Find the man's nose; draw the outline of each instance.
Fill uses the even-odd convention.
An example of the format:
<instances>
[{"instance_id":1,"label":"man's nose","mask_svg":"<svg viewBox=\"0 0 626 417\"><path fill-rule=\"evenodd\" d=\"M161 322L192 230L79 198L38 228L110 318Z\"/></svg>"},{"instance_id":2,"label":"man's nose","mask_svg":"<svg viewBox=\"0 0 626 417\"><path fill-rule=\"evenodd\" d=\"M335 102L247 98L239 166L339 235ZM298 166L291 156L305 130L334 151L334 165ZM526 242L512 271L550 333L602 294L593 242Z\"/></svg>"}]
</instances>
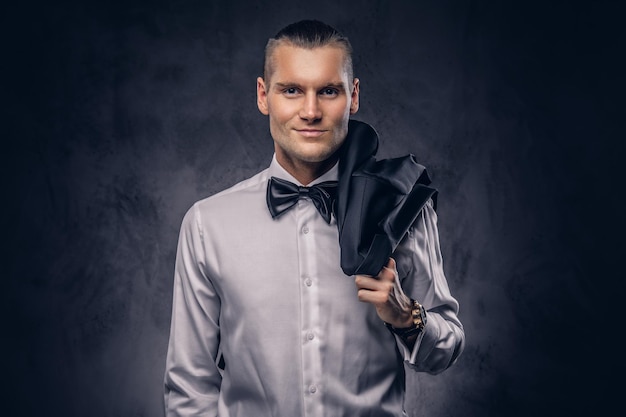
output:
<instances>
[{"instance_id":1,"label":"man's nose","mask_svg":"<svg viewBox=\"0 0 626 417\"><path fill-rule=\"evenodd\" d=\"M305 95L300 113L300 117L304 120L311 121L320 119L322 115L320 107L318 101L318 97L316 93L309 93Z\"/></svg>"}]
</instances>

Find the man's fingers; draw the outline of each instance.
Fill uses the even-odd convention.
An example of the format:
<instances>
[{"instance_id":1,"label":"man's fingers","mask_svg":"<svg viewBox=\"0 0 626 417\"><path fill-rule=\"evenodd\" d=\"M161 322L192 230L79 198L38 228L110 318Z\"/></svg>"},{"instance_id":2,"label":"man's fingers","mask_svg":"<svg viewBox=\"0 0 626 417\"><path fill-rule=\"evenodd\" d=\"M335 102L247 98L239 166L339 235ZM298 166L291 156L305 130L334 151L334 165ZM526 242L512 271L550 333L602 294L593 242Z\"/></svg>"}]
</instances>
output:
<instances>
[{"instance_id":1,"label":"man's fingers","mask_svg":"<svg viewBox=\"0 0 626 417\"><path fill-rule=\"evenodd\" d=\"M362 289L371 290L375 291L382 290L389 288L389 284L388 280L382 280L376 277L372 277L361 275L357 275L355 278L355 283L358 289Z\"/></svg>"},{"instance_id":2,"label":"man's fingers","mask_svg":"<svg viewBox=\"0 0 626 417\"><path fill-rule=\"evenodd\" d=\"M393 289L393 281L379 279L366 276L357 276L355 279L355 283L358 289L357 295L359 300L363 302L368 302L377 305L383 304L388 301Z\"/></svg>"},{"instance_id":3,"label":"man's fingers","mask_svg":"<svg viewBox=\"0 0 626 417\"><path fill-rule=\"evenodd\" d=\"M359 301L371 303L375 305L381 305L387 302L389 296L387 292L382 291L378 291L366 289L359 289L357 293Z\"/></svg>"},{"instance_id":4,"label":"man's fingers","mask_svg":"<svg viewBox=\"0 0 626 417\"><path fill-rule=\"evenodd\" d=\"M377 277L382 280L390 281L394 281L397 273L396 270L396 263L394 259L393 258L389 258L387 265L382 268Z\"/></svg>"},{"instance_id":5,"label":"man's fingers","mask_svg":"<svg viewBox=\"0 0 626 417\"><path fill-rule=\"evenodd\" d=\"M388 262L380 271L377 276L372 277L368 275L358 275L355 277L370 278L368 279L381 280L394 281L397 273L396 270L396 263L393 258L389 258Z\"/></svg>"},{"instance_id":6,"label":"man's fingers","mask_svg":"<svg viewBox=\"0 0 626 417\"><path fill-rule=\"evenodd\" d=\"M395 271L396 267L396 264L395 259L391 258L389 258L388 263L382 268L385 269L390 269L394 271Z\"/></svg>"},{"instance_id":7,"label":"man's fingers","mask_svg":"<svg viewBox=\"0 0 626 417\"><path fill-rule=\"evenodd\" d=\"M389 302L391 294L394 294L394 287L396 279L396 264L394 259L390 258L386 266L384 266L376 277L374 277L363 275L357 275L355 278L355 283L358 290L358 298L360 301L367 302L377 305L382 305Z\"/></svg>"}]
</instances>

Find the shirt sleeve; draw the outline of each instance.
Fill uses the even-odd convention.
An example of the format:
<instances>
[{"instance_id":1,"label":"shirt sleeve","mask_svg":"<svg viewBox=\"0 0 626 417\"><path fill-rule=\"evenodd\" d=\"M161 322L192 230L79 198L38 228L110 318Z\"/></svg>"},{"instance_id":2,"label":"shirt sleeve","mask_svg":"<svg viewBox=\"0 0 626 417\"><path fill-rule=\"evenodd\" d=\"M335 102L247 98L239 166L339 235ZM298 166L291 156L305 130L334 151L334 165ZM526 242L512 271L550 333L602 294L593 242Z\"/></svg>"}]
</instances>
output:
<instances>
[{"instance_id":1,"label":"shirt sleeve","mask_svg":"<svg viewBox=\"0 0 626 417\"><path fill-rule=\"evenodd\" d=\"M437 227L437 216L430 200L424 207L414 224L396 250L393 256L396 262L403 289L408 296L418 301L427 310L427 323L424 329L419 335L413 349L409 350L397 335L398 348L405 361L412 370L434 374L440 373L452 365L463 351L465 340L463 327L458 318L459 304L451 295L444 272Z\"/></svg>"},{"instance_id":2,"label":"shirt sleeve","mask_svg":"<svg viewBox=\"0 0 626 417\"><path fill-rule=\"evenodd\" d=\"M198 416L217 416L217 405L221 382L221 376L217 362L219 343L219 323L220 299L206 273L205 254L200 215L196 204L184 216L181 228L176 256L171 325L164 381L165 386L164 395L165 413L167 417Z\"/></svg>"}]
</instances>

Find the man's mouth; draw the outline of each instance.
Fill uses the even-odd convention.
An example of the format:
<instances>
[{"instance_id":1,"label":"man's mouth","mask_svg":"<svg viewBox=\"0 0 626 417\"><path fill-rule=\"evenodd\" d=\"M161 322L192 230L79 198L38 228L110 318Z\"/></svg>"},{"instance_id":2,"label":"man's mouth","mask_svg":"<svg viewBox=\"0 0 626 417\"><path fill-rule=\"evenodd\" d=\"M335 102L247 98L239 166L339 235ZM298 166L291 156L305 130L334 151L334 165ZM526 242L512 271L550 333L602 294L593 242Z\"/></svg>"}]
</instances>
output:
<instances>
[{"instance_id":1,"label":"man's mouth","mask_svg":"<svg viewBox=\"0 0 626 417\"><path fill-rule=\"evenodd\" d=\"M326 132L325 130L315 129L296 129L297 132L301 135L305 137L312 137L310 138L318 137L325 133Z\"/></svg>"}]
</instances>

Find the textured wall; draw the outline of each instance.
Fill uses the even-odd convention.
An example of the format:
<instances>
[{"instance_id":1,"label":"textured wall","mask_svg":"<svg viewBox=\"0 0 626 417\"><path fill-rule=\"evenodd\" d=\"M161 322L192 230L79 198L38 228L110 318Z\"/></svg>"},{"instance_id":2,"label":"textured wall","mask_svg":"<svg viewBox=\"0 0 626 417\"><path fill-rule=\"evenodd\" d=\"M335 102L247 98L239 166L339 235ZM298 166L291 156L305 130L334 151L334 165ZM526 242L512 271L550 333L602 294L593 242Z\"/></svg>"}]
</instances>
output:
<instances>
[{"instance_id":1,"label":"textured wall","mask_svg":"<svg viewBox=\"0 0 626 417\"><path fill-rule=\"evenodd\" d=\"M230 1L83 2L10 7L2 13L4 69L4 215L4 294L5 405L12 416L162 416L162 379L169 327L175 246L182 215L191 204L257 172L269 163L273 149L265 118L255 108L255 77L260 74L264 40L286 24L302 18L318 18L341 28L354 43L356 74L361 80L361 111L354 117L374 125L380 133L382 157L414 153L429 169L440 192L439 209L441 239L451 290L460 302L467 338L466 351L455 367L438 376L409 375L410 416L582 415L591 409L600 416L617 394L618 386L605 383L610 377L625 373L615 320L623 292L620 256L625 245L612 237L622 228L620 189L615 187L624 136L616 119L625 110L620 96L625 68L612 57L624 47L617 2L586 5L570 2L406 1L312 2Z\"/></svg>"}]
</instances>

